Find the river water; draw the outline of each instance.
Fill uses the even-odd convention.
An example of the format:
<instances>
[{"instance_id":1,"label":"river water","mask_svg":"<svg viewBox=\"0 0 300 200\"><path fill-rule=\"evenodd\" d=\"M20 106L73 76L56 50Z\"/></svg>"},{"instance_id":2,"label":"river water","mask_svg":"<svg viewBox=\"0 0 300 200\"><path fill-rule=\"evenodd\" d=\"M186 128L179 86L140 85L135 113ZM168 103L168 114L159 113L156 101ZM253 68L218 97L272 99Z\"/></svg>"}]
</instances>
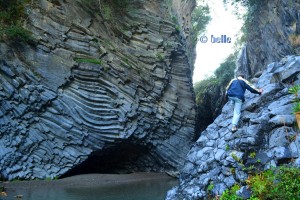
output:
<instances>
[{"instance_id":1,"label":"river water","mask_svg":"<svg viewBox=\"0 0 300 200\"><path fill-rule=\"evenodd\" d=\"M6 200L15 200L17 195L22 195L22 200L164 200L167 192L170 189L174 186L178 184L178 180L171 178L167 178L158 178L145 180L133 181L117 183L111 183L98 185L88 186L56 186L52 184L43 186L26 186L26 183L20 184L24 186L17 185L15 188L12 184L8 186L7 191L8 196L1 199Z\"/></svg>"}]
</instances>

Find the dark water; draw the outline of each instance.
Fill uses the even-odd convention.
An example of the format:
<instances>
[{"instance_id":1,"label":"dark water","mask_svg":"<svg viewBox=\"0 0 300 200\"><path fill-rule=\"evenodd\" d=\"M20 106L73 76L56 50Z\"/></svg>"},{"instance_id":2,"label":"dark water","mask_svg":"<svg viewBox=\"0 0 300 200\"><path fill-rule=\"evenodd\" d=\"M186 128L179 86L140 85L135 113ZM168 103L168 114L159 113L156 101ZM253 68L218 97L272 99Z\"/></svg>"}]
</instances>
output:
<instances>
[{"instance_id":1,"label":"dark water","mask_svg":"<svg viewBox=\"0 0 300 200\"><path fill-rule=\"evenodd\" d=\"M112 184L99 187L82 187L70 188L50 187L48 186L23 189L25 188L11 189L7 190L8 196L1 199L6 200L13 200L18 199L14 196L21 194L23 195L22 200L164 200L167 192L170 189L179 183L176 179L170 179L166 180L164 179L162 180L150 180L131 183L116 184Z\"/></svg>"}]
</instances>

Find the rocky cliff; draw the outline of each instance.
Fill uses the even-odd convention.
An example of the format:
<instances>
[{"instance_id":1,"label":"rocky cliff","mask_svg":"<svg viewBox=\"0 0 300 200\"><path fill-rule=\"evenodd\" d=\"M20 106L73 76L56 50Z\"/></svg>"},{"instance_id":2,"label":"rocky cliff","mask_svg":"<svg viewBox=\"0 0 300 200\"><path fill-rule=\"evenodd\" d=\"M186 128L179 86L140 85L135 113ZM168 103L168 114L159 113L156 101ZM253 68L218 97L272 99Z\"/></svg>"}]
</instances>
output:
<instances>
[{"instance_id":1,"label":"rocky cliff","mask_svg":"<svg viewBox=\"0 0 300 200\"><path fill-rule=\"evenodd\" d=\"M270 63L277 62L287 55L299 54L299 49L300 45L299 41L300 29L300 14L299 16L300 1L296 0L295 1L285 0L275 0L273 1L267 0L256 1L258 5L251 8L249 18L246 25L247 28L246 33L246 43L240 57L238 66L238 71L242 71L249 77L253 77L258 72L264 69Z\"/></svg>"},{"instance_id":2,"label":"rocky cliff","mask_svg":"<svg viewBox=\"0 0 300 200\"><path fill-rule=\"evenodd\" d=\"M37 44L33 46L18 42L5 40L0 43L0 169L2 176L7 179L27 179L53 177L75 173L102 172L116 173L138 171L176 171L182 166L184 158L190 148L194 132L194 97L191 78L195 53L190 31L191 24L190 14L195 5L195 0L151 0L117 1L104 0L100 1L38 0L27 6L28 16L25 27L32 32Z\"/></svg>"},{"instance_id":3,"label":"rocky cliff","mask_svg":"<svg viewBox=\"0 0 300 200\"><path fill-rule=\"evenodd\" d=\"M289 164L300 167L300 144L299 131L295 123L295 117L290 113L292 112L293 96L288 93L288 89L291 85L300 83L300 56L287 56L279 62L272 63L268 65L263 73L258 79L256 86L265 90L261 96L250 93L246 93L246 101L243 106L241 119L239 125L239 130L234 133L230 132L233 106L229 102L225 105L220 116L203 132L188 154L184 168L181 172L180 185L169 192L167 200L179 200L186 199L190 200L207 199L210 194L213 197L222 194L223 191L237 183L242 185L247 178L250 170L257 169L261 170L279 166L283 164ZM247 189L245 185L238 193L243 197L247 194ZM208 190L209 184L214 187Z\"/></svg>"},{"instance_id":4,"label":"rocky cliff","mask_svg":"<svg viewBox=\"0 0 300 200\"><path fill-rule=\"evenodd\" d=\"M245 44L240 53L237 64L237 71L242 72L252 79L257 87L265 89L262 96L246 93L246 101L243 106L239 129L236 133L230 132L233 107L229 102L223 107L222 112L207 129L200 133L200 137L189 152L183 169L180 174L180 184L168 192L166 200L192 200L207 199L219 196L228 188L232 187L236 183L243 187L237 192L239 196L245 199L249 198L250 190L245 185L245 181L251 172L280 166L284 164L300 167L300 147L299 130L296 125L295 118L292 114L292 95L288 93L288 88L295 84L300 83L300 71L299 42L300 34L299 1L279 0L272 1L271 0L255 1L258 5L250 7L250 14L246 26Z\"/></svg>"}]
</instances>

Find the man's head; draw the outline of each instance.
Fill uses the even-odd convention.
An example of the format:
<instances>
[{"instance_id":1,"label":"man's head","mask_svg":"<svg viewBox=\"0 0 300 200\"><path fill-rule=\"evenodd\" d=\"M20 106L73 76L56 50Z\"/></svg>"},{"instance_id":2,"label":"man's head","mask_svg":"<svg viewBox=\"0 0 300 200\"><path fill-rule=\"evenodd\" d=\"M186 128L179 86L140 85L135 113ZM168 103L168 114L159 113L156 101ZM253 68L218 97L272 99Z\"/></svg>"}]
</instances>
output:
<instances>
[{"instance_id":1,"label":"man's head","mask_svg":"<svg viewBox=\"0 0 300 200\"><path fill-rule=\"evenodd\" d=\"M239 73L238 72L237 77L242 77L244 80L245 76L243 73Z\"/></svg>"}]
</instances>

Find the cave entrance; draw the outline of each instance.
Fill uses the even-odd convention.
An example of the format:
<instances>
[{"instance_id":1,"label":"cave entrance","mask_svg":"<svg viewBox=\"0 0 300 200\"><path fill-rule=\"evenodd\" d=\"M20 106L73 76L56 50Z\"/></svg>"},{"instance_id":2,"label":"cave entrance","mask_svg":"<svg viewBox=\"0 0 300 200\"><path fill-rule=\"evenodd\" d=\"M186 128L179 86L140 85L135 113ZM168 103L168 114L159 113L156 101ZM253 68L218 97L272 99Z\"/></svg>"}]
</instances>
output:
<instances>
[{"instance_id":1,"label":"cave entrance","mask_svg":"<svg viewBox=\"0 0 300 200\"><path fill-rule=\"evenodd\" d=\"M147 171L147 169L155 163L154 159L149 159L150 155L148 148L144 146L131 143L120 143L120 144L108 149L95 152L90 155L88 159L79 165L70 170L59 178L62 178L82 174L100 173L103 174L120 174L136 172Z\"/></svg>"}]
</instances>

